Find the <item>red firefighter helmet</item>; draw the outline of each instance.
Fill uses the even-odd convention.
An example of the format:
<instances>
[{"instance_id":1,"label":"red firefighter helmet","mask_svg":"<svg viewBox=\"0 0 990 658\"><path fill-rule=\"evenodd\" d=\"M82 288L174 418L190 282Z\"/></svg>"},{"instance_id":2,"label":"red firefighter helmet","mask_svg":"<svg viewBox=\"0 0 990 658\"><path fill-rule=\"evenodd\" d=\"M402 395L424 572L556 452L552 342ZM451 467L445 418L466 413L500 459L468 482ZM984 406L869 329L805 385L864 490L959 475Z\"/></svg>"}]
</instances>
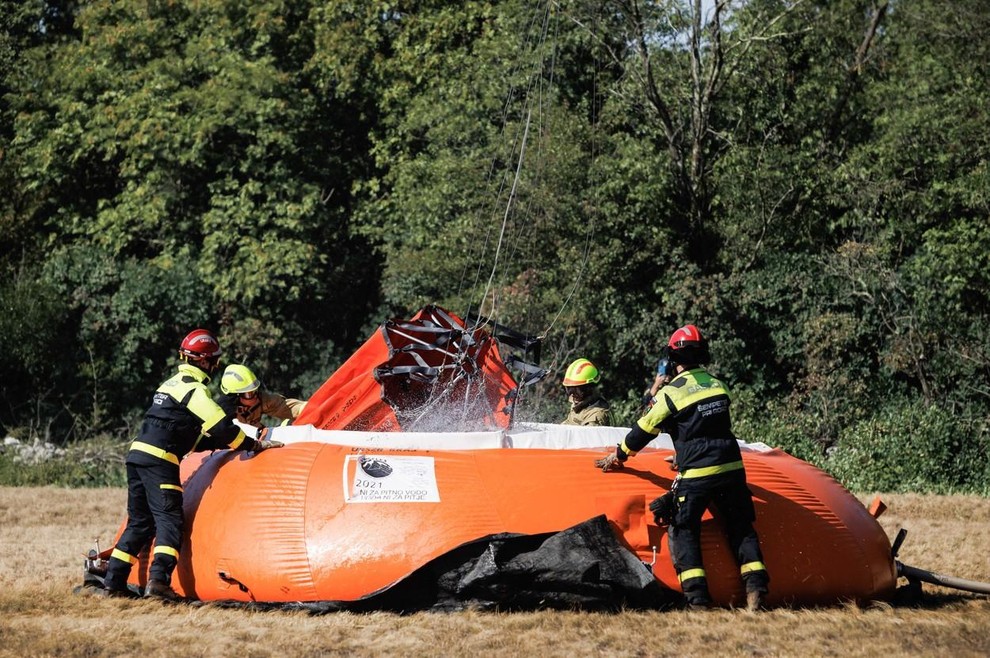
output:
<instances>
[{"instance_id":1,"label":"red firefighter helmet","mask_svg":"<svg viewBox=\"0 0 990 658\"><path fill-rule=\"evenodd\" d=\"M179 356L181 360L190 363L211 375L219 368L219 363L222 352L218 339L211 331L204 329L195 329L184 338L179 349Z\"/></svg>"},{"instance_id":2,"label":"red firefighter helmet","mask_svg":"<svg viewBox=\"0 0 990 658\"><path fill-rule=\"evenodd\" d=\"M180 354L195 359L205 358L218 357L223 353L216 335L205 329L195 329L184 338L179 348Z\"/></svg>"},{"instance_id":3,"label":"red firefighter helmet","mask_svg":"<svg viewBox=\"0 0 990 658\"><path fill-rule=\"evenodd\" d=\"M707 341L695 325L687 324L676 330L671 336L668 342L667 353L671 362L682 365L702 365L710 362L710 355Z\"/></svg>"}]
</instances>

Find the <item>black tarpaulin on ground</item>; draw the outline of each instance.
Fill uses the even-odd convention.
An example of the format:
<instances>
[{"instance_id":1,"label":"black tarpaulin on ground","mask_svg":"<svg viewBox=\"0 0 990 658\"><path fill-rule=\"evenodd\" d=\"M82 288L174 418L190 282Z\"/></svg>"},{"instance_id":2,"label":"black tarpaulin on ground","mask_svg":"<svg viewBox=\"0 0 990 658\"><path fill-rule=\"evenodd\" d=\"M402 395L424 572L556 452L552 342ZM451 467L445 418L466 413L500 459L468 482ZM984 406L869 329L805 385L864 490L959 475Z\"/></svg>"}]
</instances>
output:
<instances>
[{"instance_id":1,"label":"black tarpaulin on ground","mask_svg":"<svg viewBox=\"0 0 990 658\"><path fill-rule=\"evenodd\" d=\"M491 535L463 545L429 562L396 583L355 601L325 601L282 604L264 603L216 602L212 605L260 609L302 609L315 613L389 611L395 612L454 611L468 608L505 610L572 609L589 610L658 609L680 604L681 595L660 586L647 566L617 540L604 514L560 532L531 535L507 534Z\"/></svg>"}]
</instances>

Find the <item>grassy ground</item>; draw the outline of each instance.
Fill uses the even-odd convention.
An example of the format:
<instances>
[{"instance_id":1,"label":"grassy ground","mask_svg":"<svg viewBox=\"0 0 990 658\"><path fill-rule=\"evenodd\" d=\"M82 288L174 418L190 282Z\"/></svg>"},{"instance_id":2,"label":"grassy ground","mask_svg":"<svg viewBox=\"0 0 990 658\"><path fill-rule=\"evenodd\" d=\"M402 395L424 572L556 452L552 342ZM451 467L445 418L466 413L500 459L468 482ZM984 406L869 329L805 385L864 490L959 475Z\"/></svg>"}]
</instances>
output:
<instances>
[{"instance_id":1,"label":"grassy ground","mask_svg":"<svg viewBox=\"0 0 990 658\"><path fill-rule=\"evenodd\" d=\"M617 615L571 612L418 614L406 616L378 613L313 616L297 612L256 612L207 606L164 605L154 601L103 600L73 595L71 589L82 581L82 557L98 536L101 547L109 544L122 518L126 493L119 489L0 488L0 656L324 656L335 655L378 656L713 656L990 656L990 598L925 585L926 600L922 608L896 607L885 603L806 610L775 610L753 615L740 611L622 613ZM884 496L891 508L880 520L891 537L902 526L910 531L899 556L905 564L990 583L990 500L983 497Z\"/></svg>"}]
</instances>

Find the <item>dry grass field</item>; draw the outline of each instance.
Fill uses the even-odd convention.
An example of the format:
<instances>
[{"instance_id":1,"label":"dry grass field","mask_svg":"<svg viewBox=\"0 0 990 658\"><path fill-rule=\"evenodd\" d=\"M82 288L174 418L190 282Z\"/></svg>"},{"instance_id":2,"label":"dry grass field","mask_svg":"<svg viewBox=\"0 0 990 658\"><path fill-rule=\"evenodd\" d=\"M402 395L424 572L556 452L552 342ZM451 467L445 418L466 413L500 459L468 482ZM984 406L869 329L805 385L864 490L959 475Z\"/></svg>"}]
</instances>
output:
<instances>
[{"instance_id":1,"label":"dry grass field","mask_svg":"<svg viewBox=\"0 0 990 658\"><path fill-rule=\"evenodd\" d=\"M754 615L734 610L651 612L608 614L571 612L418 614L410 615L345 613L316 616L298 612L263 612L77 596L71 592L82 579L82 557L97 536L106 547L121 520L125 504L124 490L33 488L0 488L0 656L235 656L239 658L258 656L672 656L953 656L990 656L990 598L927 585L924 607L899 607L883 604L861 607L850 605L824 609L774 610ZM990 583L990 500L980 497L884 496L891 509L880 519L891 538L901 526L910 531L899 557L908 565Z\"/></svg>"}]
</instances>

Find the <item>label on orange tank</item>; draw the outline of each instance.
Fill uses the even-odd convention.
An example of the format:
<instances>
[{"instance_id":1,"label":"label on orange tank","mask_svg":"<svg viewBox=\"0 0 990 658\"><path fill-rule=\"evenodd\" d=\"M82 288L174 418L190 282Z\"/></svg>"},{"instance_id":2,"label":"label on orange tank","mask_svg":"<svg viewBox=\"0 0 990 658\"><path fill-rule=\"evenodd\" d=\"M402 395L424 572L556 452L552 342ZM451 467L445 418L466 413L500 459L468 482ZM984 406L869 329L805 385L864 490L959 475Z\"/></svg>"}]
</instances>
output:
<instances>
[{"instance_id":1,"label":"label on orange tank","mask_svg":"<svg viewBox=\"0 0 990 658\"><path fill-rule=\"evenodd\" d=\"M440 499L436 476L434 458L425 456L402 456L375 454L371 455L346 455L343 465L344 499L345 503L439 503Z\"/></svg>"}]
</instances>

